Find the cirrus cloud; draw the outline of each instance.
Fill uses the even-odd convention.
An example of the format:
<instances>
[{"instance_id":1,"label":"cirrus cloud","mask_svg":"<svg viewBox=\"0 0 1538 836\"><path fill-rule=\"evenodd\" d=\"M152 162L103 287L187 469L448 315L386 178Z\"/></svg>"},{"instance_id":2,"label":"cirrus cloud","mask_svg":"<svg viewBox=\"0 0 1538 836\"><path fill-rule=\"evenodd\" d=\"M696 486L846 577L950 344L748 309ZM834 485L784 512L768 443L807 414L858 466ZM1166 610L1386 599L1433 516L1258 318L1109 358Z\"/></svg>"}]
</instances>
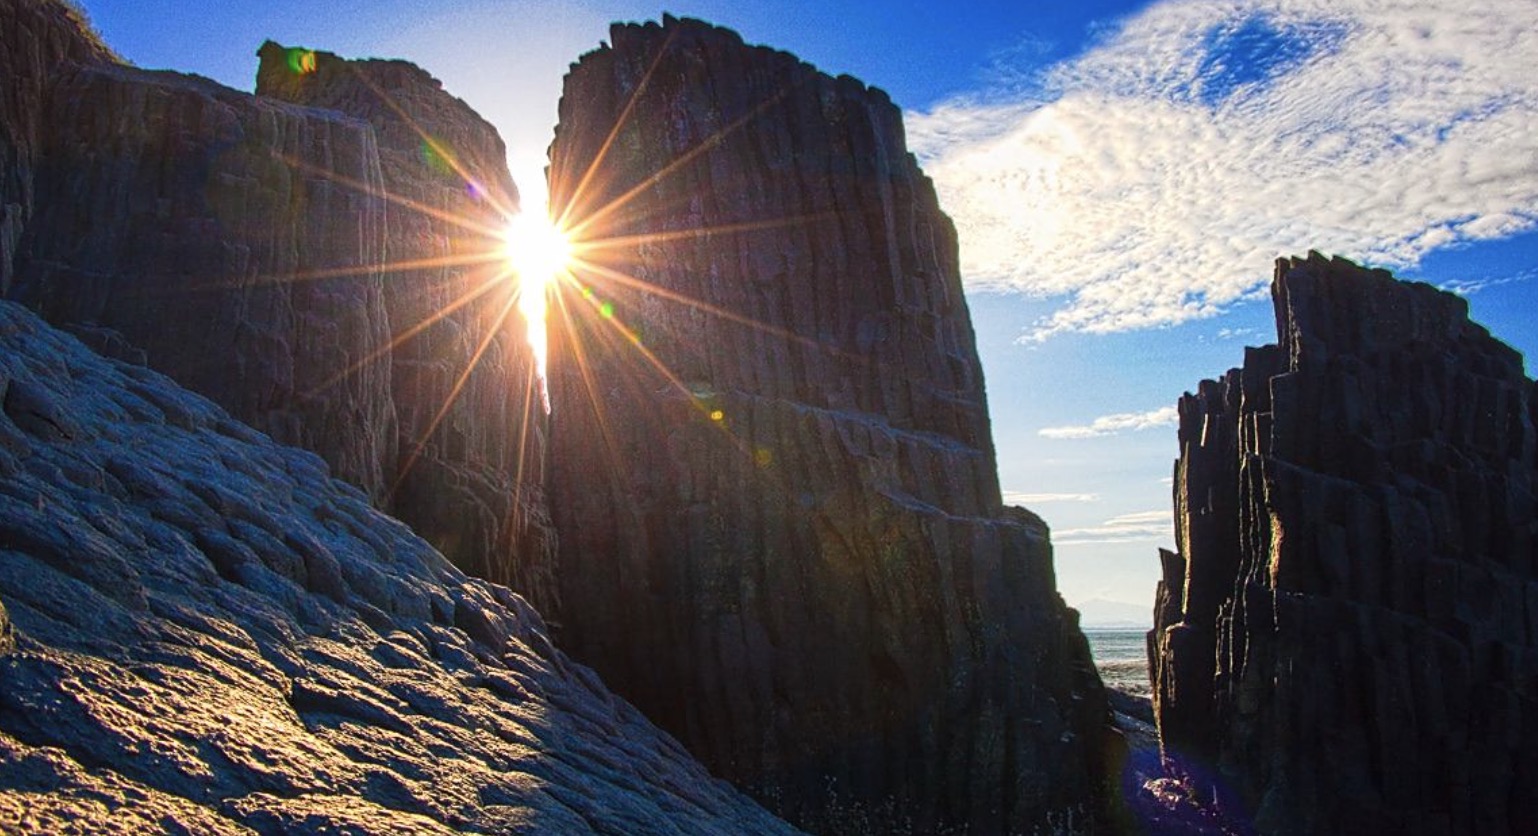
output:
<instances>
[{"instance_id":1,"label":"cirrus cloud","mask_svg":"<svg viewBox=\"0 0 1538 836\"><path fill-rule=\"evenodd\" d=\"M908 117L909 135L962 237L962 272L972 288L1016 291L1063 300L1028 336L1036 340L1064 331L1103 333L1169 325L1213 315L1262 293L1273 257L1319 249L1390 267L1407 267L1440 246L1512 235L1538 226L1538 11L1538 2L1516 0L1170 0L1129 19L1078 59L1039 71L1028 83L947 102Z\"/></svg>"}]
</instances>

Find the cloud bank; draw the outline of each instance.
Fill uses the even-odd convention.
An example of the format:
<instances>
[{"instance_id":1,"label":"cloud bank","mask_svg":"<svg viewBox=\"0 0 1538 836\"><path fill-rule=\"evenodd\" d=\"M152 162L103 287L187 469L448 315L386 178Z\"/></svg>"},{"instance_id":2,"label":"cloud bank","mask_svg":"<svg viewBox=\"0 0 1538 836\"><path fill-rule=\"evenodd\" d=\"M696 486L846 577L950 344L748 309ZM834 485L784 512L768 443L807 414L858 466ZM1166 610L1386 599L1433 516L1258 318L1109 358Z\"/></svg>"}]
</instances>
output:
<instances>
[{"instance_id":1,"label":"cloud bank","mask_svg":"<svg viewBox=\"0 0 1538 836\"><path fill-rule=\"evenodd\" d=\"M1274 257L1317 249L1391 267L1410 267L1429 251L1452 244L1509 236L1538 224L1538 19L1538 3L1526 0L1170 0L1125 21L1078 58L973 97L950 101L908 118L909 135L961 235L963 275L974 289L1017 291L1064 301L1028 335L1037 340L1066 330L1101 333L1171 325L1213 315L1264 290Z\"/></svg>"},{"instance_id":2,"label":"cloud bank","mask_svg":"<svg viewBox=\"0 0 1538 836\"><path fill-rule=\"evenodd\" d=\"M1098 417L1089 424L1042 428L1037 432L1042 437L1060 440L1081 440L1116 435L1126 431L1136 431L1171 426L1178 424L1178 409L1172 405L1142 413L1120 413Z\"/></svg>"}]
</instances>

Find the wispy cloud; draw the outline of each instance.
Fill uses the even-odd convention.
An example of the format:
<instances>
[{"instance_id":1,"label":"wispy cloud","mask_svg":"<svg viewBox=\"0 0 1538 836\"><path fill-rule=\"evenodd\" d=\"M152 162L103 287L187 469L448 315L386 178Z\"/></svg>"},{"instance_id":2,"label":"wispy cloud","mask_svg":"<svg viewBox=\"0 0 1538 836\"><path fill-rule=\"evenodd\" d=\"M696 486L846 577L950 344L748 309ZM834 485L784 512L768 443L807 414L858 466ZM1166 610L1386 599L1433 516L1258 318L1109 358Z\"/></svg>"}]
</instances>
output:
<instances>
[{"instance_id":1,"label":"wispy cloud","mask_svg":"<svg viewBox=\"0 0 1538 836\"><path fill-rule=\"evenodd\" d=\"M1086 425L1075 425L1043 428L1037 433L1045 438L1075 440L1117 435L1127 431L1137 431L1175 425L1178 420L1178 412L1174 405L1142 413L1120 413L1098 417Z\"/></svg>"},{"instance_id":2,"label":"wispy cloud","mask_svg":"<svg viewBox=\"0 0 1538 836\"><path fill-rule=\"evenodd\" d=\"M1052 541L1055 546L1121 543L1158 540L1167 542L1173 539L1172 515L1169 509L1132 513L1114 517L1096 526L1056 530L1052 532Z\"/></svg>"},{"instance_id":3,"label":"wispy cloud","mask_svg":"<svg viewBox=\"0 0 1538 836\"><path fill-rule=\"evenodd\" d=\"M963 274L974 288L1015 290L1064 301L1030 333L1035 340L1064 331L1108 332L1169 325L1219 313L1264 287L1273 257L1317 249L1392 267L1413 266L1426 252L1449 244L1508 236L1538 225L1538 34L1538 2L1520 0L1169 0L1125 21L1079 59L1038 72L1034 83L948 102L908 118L909 133L961 234Z\"/></svg>"},{"instance_id":4,"label":"wispy cloud","mask_svg":"<svg viewBox=\"0 0 1538 836\"><path fill-rule=\"evenodd\" d=\"M1538 268L1530 268L1506 275L1491 275L1475 278L1463 278L1450 280L1438 285L1439 289L1463 296L1468 296L1489 288L1509 284L1528 281L1538 277Z\"/></svg>"},{"instance_id":5,"label":"wispy cloud","mask_svg":"<svg viewBox=\"0 0 1538 836\"><path fill-rule=\"evenodd\" d=\"M1091 503L1100 501L1100 495L1092 493L1031 493L1011 491L1003 491L1003 500L1006 504L1017 505L1028 505L1066 502L1079 503Z\"/></svg>"}]
</instances>

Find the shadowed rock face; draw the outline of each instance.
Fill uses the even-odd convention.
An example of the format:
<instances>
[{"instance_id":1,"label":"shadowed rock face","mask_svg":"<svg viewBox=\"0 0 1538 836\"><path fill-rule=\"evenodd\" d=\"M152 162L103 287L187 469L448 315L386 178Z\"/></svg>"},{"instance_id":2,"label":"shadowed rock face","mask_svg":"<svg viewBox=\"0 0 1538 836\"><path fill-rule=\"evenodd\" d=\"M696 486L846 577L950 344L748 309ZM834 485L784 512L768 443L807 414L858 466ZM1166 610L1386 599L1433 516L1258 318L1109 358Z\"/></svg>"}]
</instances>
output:
<instances>
[{"instance_id":1,"label":"shadowed rock face","mask_svg":"<svg viewBox=\"0 0 1538 836\"><path fill-rule=\"evenodd\" d=\"M386 507L472 574L513 586L544 610L556 605L551 573L554 547L544 503L544 414L522 322L511 306L514 284L506 280L498 235L509 214L517 210L518 194L507 171L505 147L493 127L423 70L403 61L343 60L331 54L267 43L260 49L257 95L337 111L367 121L378 144L386 211L385 304L398 343L389 351L393 402L399 421L399 458Z\"/></svg>"},{"instance_id":2,"label":"shadowed rock face","mask_svg":"<svg viewBox=\"0 0 1538 836\"><path fill-rule=\"evenodd\" d=\"M981 372L957 271L955 232L905 147L900 114L883 93L697 22L667 19L664 24L614 26L609 46L583 57L567 78L552 156L552 203L587 242L586 291L565 291L551 349L551 506L559 534L562 642L717 770L805 827L848 832L971 826L976 833L1027 829L1050 811L1084 803L1104 700L1072 618L1056 596L1046 527L1030 513L1001 506Z\"/></svg>"},{"instance_id":3,"label":"shadowed rock face","mask_svg":"<svg viewBox=\"0 0 1538 836\"><path fill-rule=\"evenodd\" d=\"M73 63L57 55L51 64L27 68L47 81L33 116L41 125L33 159L34 201L20 240L10 296L100 346L160 368L280 440L324 451L340 475L378 495L394 464L396 444L388 362L362 365L355 373L331 380L390 338L383 297L384 205L377 152L371 130L363 123L254 98L189 75L145 71L105 62ZM52 4L36 3L20 18L38 20ZM317 270L326 277L296 282L294 278Z\"/></svg>"},{"instance_id":4,"label":"shadowed rock face","mask_svg":"<svg viewBox=\"0 0 1538 836\"><path fill-rule=\"evenodd\" d=\"M788 833L793 831L700 767L682 748L551 645L539 615L504 588L468 578L400 523L372 509L364 493L330 477L318 456L274 443L157 373L100 357L12 303L0 302L0 830L9 833L108 832L279 833Z\"/></svg>"},{"instance_id":5,"label":"shadowed rock face","mask_svg":"<svg viewBox=\"0 0 1538 836\"><path fill-rule=\"evenodd\" d=\"M1524 375L1521 356L1467 319L1467 303L1453 295L1316 255L1279 262L1273 289L1280 345L1248 350L1244 366L1182 398L1175 494L1179 555L1166 553L1150 650L1161 739L1167 763L1234 791L1266 833L1348 833L1484 834L1530 832L1538 791L1538 582L1538 391Z\"/></svg>"},{"instance_id":6,"label":"shadowed rock face","mask_svg":"<svg viewBox=\"0 0 1538 836\"><path fill-rule=\"evenodd\" d=\"M44 103L53 71L65 62L92 62L113 60L105 48L82 34L76 15L61 4L38 3L33 0L0 0L0 18L7 26L0 43L0 77L6 80L0 87L0 296L7 294L14 280L15 261L22 231L34 211L36 163L44 145Z\"/></svg>"}]
</instances>

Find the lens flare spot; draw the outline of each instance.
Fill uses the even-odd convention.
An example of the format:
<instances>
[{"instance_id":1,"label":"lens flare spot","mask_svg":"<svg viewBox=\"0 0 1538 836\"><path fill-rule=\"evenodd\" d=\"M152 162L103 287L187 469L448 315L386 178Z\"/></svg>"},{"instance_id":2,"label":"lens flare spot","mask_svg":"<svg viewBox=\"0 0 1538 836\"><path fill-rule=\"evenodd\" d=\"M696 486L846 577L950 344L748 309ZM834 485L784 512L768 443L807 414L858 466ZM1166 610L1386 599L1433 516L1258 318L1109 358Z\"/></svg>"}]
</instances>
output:
<instances>
[{"instance_id":1,"label":"lens flare spot","mask_svg":"<svg viewBox=\"0 0 1538 836\"><path fill-rule=\"evenodd\" d=\"M306 75L315 72L317 68L317 57L314 51L301 48L289 48L286 54L286 61L291 71L298 75Z\"/></svg>"},{"instance_id":2,"label":"lens flare spot","mask_svg":"<svg viewBox=\"0 0 1538 836\"><path fill-rule=\"evenodd\" d=\"M724 420L725 415L722 410L717 409L710 412L709 416L712 421L717 422Z\"/></svg>"},{"instance_id":3,"label":"lens flare spot","mask_svg":"<svg viewBox=\"0 0 1538 836\"><path fill-rule=\"evenodd\" d=\"M419 153L425 165L432 171L441 175L449 175L454 173L454 166L447 157L447 153L438 142L429 137L423 139L419 147Z\"/></svg>"},{"instance_id":4,"label":"lens flare spot","mask_svg":"<svg viewBox=\"0 0 1538 836\"><path fill-rule=\"evenodd\" d=\"M773 454L769 449L760 447L754 452L754 460L756 465L760 468L767 468L773 463Z\"/></svg>"},{"instance_id":5,"label":"lens flare spot","mask_svg":"<svg viewBox=\"0 0 1538 836\"><path fill-rule=\"evenodd\" d=\"M612 303L604 300L599 306L599 312L602 317L606 319L611 319L614 315L614 307Z\"/></svg>"}]
</instances>

